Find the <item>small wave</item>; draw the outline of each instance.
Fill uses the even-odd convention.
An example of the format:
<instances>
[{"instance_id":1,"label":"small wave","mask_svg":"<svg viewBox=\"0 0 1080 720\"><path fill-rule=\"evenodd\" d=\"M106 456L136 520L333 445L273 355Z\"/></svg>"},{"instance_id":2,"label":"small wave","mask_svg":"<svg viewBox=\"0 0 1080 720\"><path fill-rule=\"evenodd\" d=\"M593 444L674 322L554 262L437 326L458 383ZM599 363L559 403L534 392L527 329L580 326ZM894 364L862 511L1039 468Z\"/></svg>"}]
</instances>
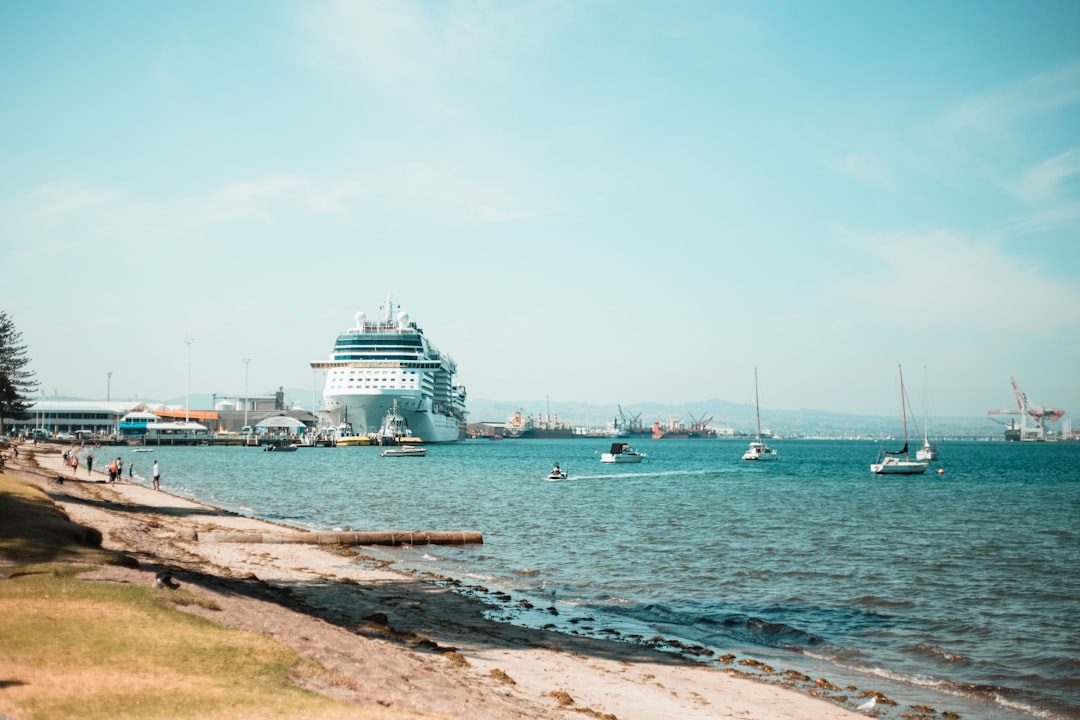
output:
<instances>
[{"instance_id":1,"label":"small wave","mask_svg":"<svg viewBox=\"0 0 1080 720\"><path fill-rule=\"evenodd\" d=\"M962 654L953 652L937 646L923 643L920 643L914 646L914 651L919 654L945 661L952 663L968 661L968 658Z\"/></svg>"},{"instance_id":2,"label":"small wave","mask_svg":"<svg viewBox=\"0 0 1080 720\"><path fill-rule=\"evenodd\" d=\"M466 572L461 574L461 578L466 578L470 580L479 580L489 582L495 579L495 577L491 575L472 572Z\"/></svg>"}]
</instances>

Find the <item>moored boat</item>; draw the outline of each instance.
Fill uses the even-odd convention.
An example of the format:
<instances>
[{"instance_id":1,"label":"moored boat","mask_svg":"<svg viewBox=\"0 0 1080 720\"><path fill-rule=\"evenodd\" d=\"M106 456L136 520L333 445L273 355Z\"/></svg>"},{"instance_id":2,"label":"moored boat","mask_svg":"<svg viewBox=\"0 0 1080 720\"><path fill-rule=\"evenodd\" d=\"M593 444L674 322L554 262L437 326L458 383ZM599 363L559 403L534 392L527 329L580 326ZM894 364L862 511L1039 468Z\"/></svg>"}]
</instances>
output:
<instances>
[{"instance_id":1,"label":"moored boat","mask_svg":"<svg viewBox=\"0 0 1080 720\"><path fill-rule=\"evenodd\" d=\"M928 397L928 384L926 376L926 369L924 366L924 420L923 424L924 440L922 447L916 451L916 459L920 461L933 461L938 459L938 450L936 444L929 441L928 434L928 407L927 403Z\"/></svg>"},{"instance_id":2,"label":"moored boat","mask_svg":"<svg viewBox=\"0 0 1080 720\"><path fill-rule=\"evenodd\" d=\"M755 400L757 431L756 441L750 443L748 450L743 454L742 459L748 461L767 461L777 459L777 450L768 447L768 445L762 442L760 415L760 405L758 391L758 378L757 369L755 366Z\"/></svg>"},{"instance_id":3,"label":"moored boat","mask_svg":"<svg viewBox=\"0 0 1080 720\"><path fill-rule=\"evenodd\" d=\"M427 455L427 449L421 445L409 444L386 448L380 452L380 457L422 457Z\"/></svg>"},{"instance_id":4,"label":"moored boat","mask_svg":"<svg viewBox=\"0 0 1080 720\"><path fill-rule=\"evenodd\" d=\"M910 459L907 426L906 403L902 371L900 367L899 371L900 379L900 388L904 436L905 443L899 451L882 451L879 455L879 462L870 465L870 471L876 474L924 474L930 462Z\"/></svg>"},{"instance_id":5,"label":"moored boat","mask_svg":"<svg viewBox=\"0 0 1080 720\"><path fill-rule=\"evenodd\" d=\"M645 456L632 448L629 443L623 442L612 442L609 452L601 454L601 463L640 463Z\"/></svg>"}]
</instances>

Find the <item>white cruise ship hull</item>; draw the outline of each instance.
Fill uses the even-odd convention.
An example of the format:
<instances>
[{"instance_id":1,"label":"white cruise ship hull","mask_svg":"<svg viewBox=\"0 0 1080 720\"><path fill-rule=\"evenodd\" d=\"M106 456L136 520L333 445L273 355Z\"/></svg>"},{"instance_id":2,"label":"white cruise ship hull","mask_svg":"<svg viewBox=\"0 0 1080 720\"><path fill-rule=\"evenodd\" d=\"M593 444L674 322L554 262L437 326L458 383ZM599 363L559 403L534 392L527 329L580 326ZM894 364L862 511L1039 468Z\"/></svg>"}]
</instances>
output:
<instances>
[{"instance_id":1,"label":"white cruise ship hull","mask_svg":"<svg viewBox=\"0 0 1080 720\"><path fill-rule=\"evenodd\" d=\"M466 438L466 424L454 417L429 411L425 403L414 396L401 395L392 393L370 394L324 395L325 407L339 423L349 423L357 434L368 434L378 432L387 414L393 406L395 398L398 402L398 411L412 435L427 443L455 442Z\"/></svg>"},{"instance_id":2,"label":"white cruise ship hull","mask_svg":"<svg viewBox=\"0 0 1080 720\"><path fill-rule=\"evenodd\" d=\"M356 313L354 326L339 332L328 360L311 362L312 369L326 372L323 413L334 426L348 424L356 434L376 435L391 411L402 418L407 433L425 443L453 442L466 439L465 387L455 384L456 362L431 344L420 328L403 312L392 314L395 308L389 295L384 305L385 315L381 321L369 321L363 312Z\"/></svg>"}]
</instances>

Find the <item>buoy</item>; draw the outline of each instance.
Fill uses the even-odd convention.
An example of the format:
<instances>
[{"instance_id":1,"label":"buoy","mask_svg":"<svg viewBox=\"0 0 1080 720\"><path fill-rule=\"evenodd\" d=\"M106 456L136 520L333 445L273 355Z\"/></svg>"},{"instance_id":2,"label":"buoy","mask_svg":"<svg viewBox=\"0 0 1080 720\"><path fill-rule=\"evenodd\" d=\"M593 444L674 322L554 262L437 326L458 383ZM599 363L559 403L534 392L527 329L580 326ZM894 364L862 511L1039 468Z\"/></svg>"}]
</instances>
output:
<instances>
[{"instance_id":1,"label":"buoy","mask_svg":"<svg viewBox=\"0 0 1080 720\"><path fill-rule=\"evenodd\" d=\"M937 470L937 474L942 475L940 474L944 474L944 469L940 468Z\"/></svg>"}]
</instances>

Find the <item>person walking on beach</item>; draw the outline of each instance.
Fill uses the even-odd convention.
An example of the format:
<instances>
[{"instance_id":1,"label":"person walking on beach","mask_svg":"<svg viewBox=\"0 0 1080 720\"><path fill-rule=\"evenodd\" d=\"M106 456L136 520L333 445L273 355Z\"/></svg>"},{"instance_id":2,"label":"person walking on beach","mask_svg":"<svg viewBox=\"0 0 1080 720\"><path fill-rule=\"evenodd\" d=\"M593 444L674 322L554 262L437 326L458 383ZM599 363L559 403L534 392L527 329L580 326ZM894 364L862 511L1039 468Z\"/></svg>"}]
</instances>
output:
<instances>
[{"instance_id":1,"label":"person walking on beach","mask_svg":"<svg viewBox=\"0 0 1080 720\"><path fill-rule=\"evenodd\" d=\"M110 462L108 467L109 479L110 484L115 484L116 477L117 471L117 465L115 460Z\"/></svg>"},{"instance_id":2,"label":"person walking on beach","mask_svg":"<svg viewBox=\"0 0 1080 720\"><path fill-rule=\"evenodd\" d=\"M160 469L156 459L153 461L152 476L153 489L159 490Z\"/></svg>"},{"instance_id":3,"label":"person walking on beach","mask_svg":"<svg viewBox=\"0 0 1080 720\"><path fill-rule=\"evenodd\" d=\"M88 476L91 475L93 462L93 454L88 454L86 458L86 467Z\"/></svg>"},{"instance_id":4,"label":"person walking on beach","mask_svg":"<svg viewBox=\"0 0 1080 720\"><path fill-rule=\"evenodd\" d=\"M123 478L123 459L119 456L116 461L117 463L117 480L122 482Z\"/></svg>"},{"instance_id":5,"label":"person walking on beach","mask_svg":"<svg viewBox=\"0 0 1080 720\"><path fill-rule=\"evenodd\" d=\"M131 463L128 468L128 482L131 483L133 482L134 465L135 464Z\"/></svg>"}]
</instances>

